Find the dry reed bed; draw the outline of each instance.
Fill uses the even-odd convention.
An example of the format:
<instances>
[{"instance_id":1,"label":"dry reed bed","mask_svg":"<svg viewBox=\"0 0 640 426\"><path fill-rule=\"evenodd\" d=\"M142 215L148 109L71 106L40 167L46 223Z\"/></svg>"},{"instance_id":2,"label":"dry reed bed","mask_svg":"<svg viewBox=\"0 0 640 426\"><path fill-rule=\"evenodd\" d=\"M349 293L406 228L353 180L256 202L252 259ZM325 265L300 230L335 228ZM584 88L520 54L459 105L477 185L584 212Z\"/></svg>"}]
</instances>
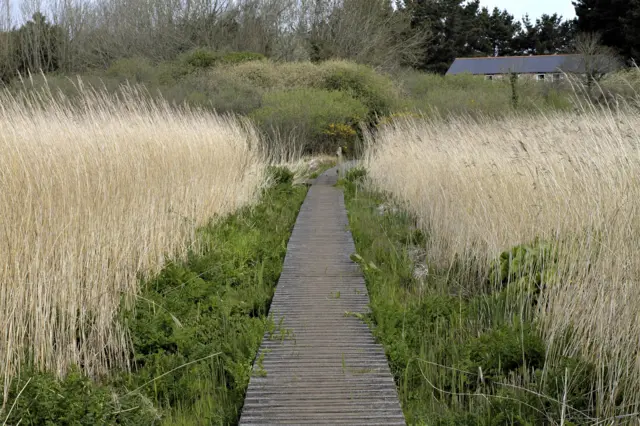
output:
<instances>
[{"instance_id":1,"label":"dry reed bed","mask_svg":"<svg viewBox=\"0 0 640 426\"><path fill-rule=\"evenodd\" d=\"M196 228L217 215L224 215L254 200L263 181L265 164L257 148L257 137L250 127L235 120L185 109L177 110L161 102L152 102L135 88L127 88L118 96L85 91L79 108L47 92L16 97L4 92L0 96L0 358L5 389L25 358L32 359L36 366L63 374L71 364L82 365L89 374L101 374L114 365L126 366L127 331L117 323L116 315L123 300L130 303L136 294L139 278L158 270L168 258L183 257L192 245Z\"/></svg>"},{"instance_id":2,"label":"dry reed bed","mask_svg":"<svg viewBox=\"0 0 640 426\"><path fill-rule=\"evenodd\" d=\"M501 122L457 119L447 122L405 121L386 126L371 140L366 160L372 181L378 187L389 192L416 214L429 235L426 249L433 268L445 268L452 265L457 254L466 260L466 284L470 293L477 292L482 276L486 278L491 260L510 247L540 239L554 244L559 256L557 271L547 283L536 315L549 348L548 366L561 355L581 355L595 363L598 378L595 388L597 412L604 417L637 411L640 407L640 354L638 350L640 330L640 187L640 118L637 113L620 111L584 111L580 114L553 115L542 118L515 117Z\"/></svg>"}]
</instances>

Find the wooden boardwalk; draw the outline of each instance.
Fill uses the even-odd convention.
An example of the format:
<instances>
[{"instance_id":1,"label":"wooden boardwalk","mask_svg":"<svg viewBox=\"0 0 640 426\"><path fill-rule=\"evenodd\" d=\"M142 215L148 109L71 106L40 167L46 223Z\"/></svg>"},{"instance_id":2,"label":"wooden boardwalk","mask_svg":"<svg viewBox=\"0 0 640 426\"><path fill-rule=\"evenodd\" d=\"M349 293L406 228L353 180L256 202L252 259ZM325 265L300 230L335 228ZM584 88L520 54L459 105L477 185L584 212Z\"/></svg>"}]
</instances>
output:
<instances>
[{"instance_id":1,"label":"wooden boardwalk","mask_svg":"<svg viewBox=\"0 0 640 426\"><path fill-rule=\"evenodd\" d=\"M275 334L265 334L249 385L239 425L297 424L401 425L405 424L393 379L382 347L375 342L368 326L357 316L368 311L368 295L361 269L349 259L355 248L350 231L342 191L332 186L336 181L336 169L332 169L318 178L312 186L302 207L289 242L283 269L270 310L277 326Z\"/></svg>"}]
</instances>

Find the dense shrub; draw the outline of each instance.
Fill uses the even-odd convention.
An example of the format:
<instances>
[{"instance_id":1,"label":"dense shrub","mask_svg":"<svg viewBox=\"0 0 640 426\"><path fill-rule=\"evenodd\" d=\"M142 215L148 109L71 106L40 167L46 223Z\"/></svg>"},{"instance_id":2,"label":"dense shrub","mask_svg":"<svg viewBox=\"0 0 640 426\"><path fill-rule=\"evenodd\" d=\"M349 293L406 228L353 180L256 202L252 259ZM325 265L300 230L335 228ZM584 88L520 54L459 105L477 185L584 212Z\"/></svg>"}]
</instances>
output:
<instances>
[{"instance_id":1,"label":"dense shrub","mask_svg":"<svg viewBox=\"0 0 640 426\"><path fill-rule=\"evenodd\" d=\"M234 78L230 75L224 74L217 75L215 79L204 73L195 73L184 77L178 84L163 87L159 90L168 101L178 104L185 102L191 105L212 109L220 113L232 113L246 115L260 107L263 94L263 89Z\"/></svg>"},{"instance_id":2,"label":"dense shrub","mask_svg":"<svg viewBox=\"0 0 640 426\"><path fill-rule=\"evenodd\" d=\"M304 143L307 151L322 152L330 153L335 151L338 145L346 145L352 147L355 142L355 133L352 140L340 140L332 137L326 133L332 124L355 126L367 115L367 108L359 101L347 93L317 89L295 89L293 90L268 92L263 99L263 106L255 111L251 115L265 132L273 138L284 135L288 137L294 135L295 139Z\"/></svg>"},{"instance_id":3,"label":"dense shrub","mask_svg":"<svg viewBox=\"0 0 640 426\"><path fill-rule=\"evenodd\" d=\"M482 371L484 380L503 380L505 376L521 367L539 369L543 367L545 355L545 346L539 335L529 326L506 324L502 326L471 340L467 345L470 364L465 366L465 370L475 372Z\"/></svg>"},{"instance_id":4,"label":"dense shrub","mask_svg":"<svg viewBox=\"0 0 640 426\"><path fill-rule=\"evenodd\" d=\"M196 68L207 68L213 66L216 62L218 60L219 54L214 51L207 49L196 49L183 55L180 61L187 65Z\"/></svg>"},{"instance_id":5,"label":"dense shrub","mask_svg":"<svg viewBox=\"0 0 640 426\"><path fill-rule=\"evenodd\" d=\"M135 57L137 58L126 58L120 59L111 64L105 73L106 76L134 83L148 83L157 84L158 74L157 69L151 62L151 61L145 58Z\"/></svg>"},{"instance_id":6,"label":"dense shrub","mask_svg":"<svg viewBox=\"0 0 640 426\"><path fill-rule=\"evenodd\" d=\"M398 103L397 91L392 82L388 77L378 73L369 67L345 62L331 62L323 65L327 70L326 75L322 76L321 87L330 90L344 91L350 94L355 98L361 101L368 109L368 119L375 120L377 116L386 115L390 113L397 107Z\"/></svg>"},{"instance_id":7,"label":"dense shrub","mask_svg":"<svg viewBox=\"0 0 640 426\"><path fill-rule=\"evenodd\" d=\"M200 69L222 64L237 64L252 61L258 61L266 59L265 56L257 53L249 52L219 52L208 49L199 48L183 54L178 61L191 67Z\"/></svg>"},{"instance_id":8,"label":"dense shrub","mask_svg":"<svg viewBox=\"0 0 640 426\"><path fill-rule=\"evenodd\" d=\"M552 268L557 259L557 255L549 243L536 241L532 244L522 244L514 247L501 253L499 257L492 265L490 269L489 276L491 283L500 287L504 287L509 283L522 278L527 278L533 281L538 285L542 285L542 275L547 268Z\"/></svg>"},{"instance_id":9,"label":"dense shrub","mask_svg":"<svg viewBox=\"0 0 640 426\"><path fill-rule=\"evenodd\" d=\"M209 72L210 77L215 80L223 76L232 76L239 81L259 87L266 90L281 89L279 90L298 88L320 88L322 79L327 71L324 67L308 62L279 63L268 61L250 61L233 65L234 64L212 68Z\"/></svg>"}]
</instances>

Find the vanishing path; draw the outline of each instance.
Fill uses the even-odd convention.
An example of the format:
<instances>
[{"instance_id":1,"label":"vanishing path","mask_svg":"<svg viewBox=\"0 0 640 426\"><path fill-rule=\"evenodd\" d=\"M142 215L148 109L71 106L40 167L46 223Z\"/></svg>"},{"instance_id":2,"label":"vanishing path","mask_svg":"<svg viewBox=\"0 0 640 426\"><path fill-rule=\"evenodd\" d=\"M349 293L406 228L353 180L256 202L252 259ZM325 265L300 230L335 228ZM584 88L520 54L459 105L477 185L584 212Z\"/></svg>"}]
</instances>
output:
<instances>
[{"instance_id":1,"label":"vanishing path","mask_svg":"<svg viewBox=\"0 0 640 426\"><path fill-rule=\"evenodd\" d=\"M375 342L368 327L357 315L368 311L368 295L361 269L349 259L355 248L348 226L348 220L342 191L332 186L337 180L336 169L332 169L317 179L310 189L299 215L289 242L283 269L270 310L277 326L274 335L265 335L247 393L239 425L297 424L401 425L405 424L393 379L382 347Z\"/></svg>"}]
</instances>

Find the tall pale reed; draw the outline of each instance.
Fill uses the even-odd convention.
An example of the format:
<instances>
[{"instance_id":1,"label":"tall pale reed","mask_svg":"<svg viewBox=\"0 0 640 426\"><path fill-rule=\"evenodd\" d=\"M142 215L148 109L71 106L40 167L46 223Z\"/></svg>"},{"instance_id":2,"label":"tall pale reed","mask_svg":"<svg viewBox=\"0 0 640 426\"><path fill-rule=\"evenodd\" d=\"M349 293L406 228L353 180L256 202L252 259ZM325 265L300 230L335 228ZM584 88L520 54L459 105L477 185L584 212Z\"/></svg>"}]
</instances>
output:
<instances>
[{"instance_id":1,"label":"tall pale reed","mask_svg":"<svg viewBox=\"0 0 640 426\"><path fill-rule=\"evenodd\" d=\"M426 249L433 268L445 268L466 258L465 284L469 293L478 292L486 279L490 262L505 249L540 238L554 245L560 258L553 279L547 283L536 315L549 348L549 364L560 356L582 356L595 364L597 376L594 387L597 412L604 417L637 411L640 407L640 258L640 118L636 112L594 110L583 113L532 118L515 117L499 122L458 119L447 122L406 121L387 126L371 139L366 161L373 183L392 194L417 216L429 236Z\"/></svg>"},{"instance_id":2,"label":"tall pale reed","mask_svg":"<svg viewBox=\"0 0 640 426\"><path fill-rule=\"evenodd\" d=\"M81 365L90 374L98 376L114 365L126 367L127 333L116 320L121 303L129 304L136 295L139 278L158 270L168 258L181 258L193 244L196 228L217 215L224 215L255 200L262 182L265 166L254 131L245 123L202 112L172 108L160 101L153 102L134 88L122 90L119 97L85 90L80 102L73 105L60 97L45 93L13 96L6 92L0 94L0 361L5 389L25 358L34 362L35 366L63 374L71 364Z\"/></svg>"}]
</instances>

